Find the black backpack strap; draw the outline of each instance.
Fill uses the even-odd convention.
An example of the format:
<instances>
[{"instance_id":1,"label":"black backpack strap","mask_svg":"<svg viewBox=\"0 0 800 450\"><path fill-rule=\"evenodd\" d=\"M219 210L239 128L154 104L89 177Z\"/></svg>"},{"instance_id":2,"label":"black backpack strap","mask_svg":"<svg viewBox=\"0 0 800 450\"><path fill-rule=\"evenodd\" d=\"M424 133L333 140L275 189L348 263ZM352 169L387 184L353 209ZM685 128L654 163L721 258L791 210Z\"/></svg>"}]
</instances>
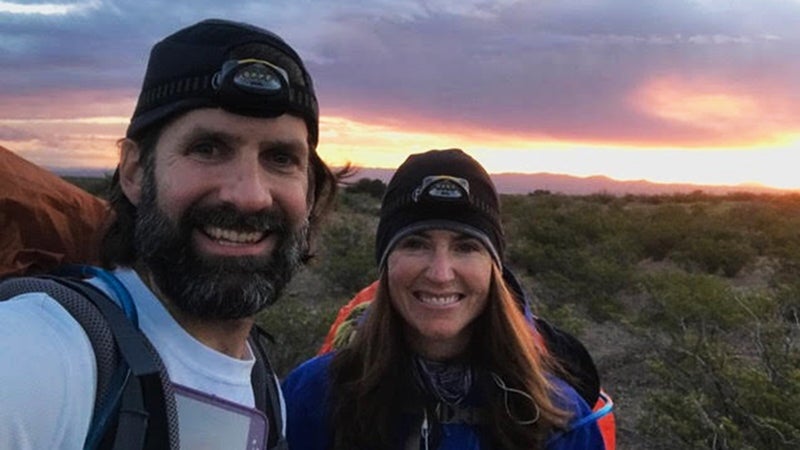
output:
<instances>
[{"instance_id":1,"label":"black backpack strap","mask_svg":"<svg viewBox=\"0 0 800 450\"><path fill-rule=\"evenodd\" d=\"M0 301L25 293L42 292L57 300L86 332L95 353L98 378L96 400L86 448L108 448L124 450L179 448L176 408L168 378L159 357L146 338L127 318L118 305L95 287L79 280L57 277L44 276L12 278L0 283Z\"/></svg>"},{"instance_id":2,"label":"black backpack strap","mask_svg":"<svg viewBox=\"0 0 800 450\"><path fill-rule=\"evenodd\" d=\"M565 372L565 381L571 385L592 408L600 396L600 380L598 372L592 357L583 344L577 338L553 325L541 318L534 315L531 310L531 302L519 279L507 265L503 269L503 277L527 319L531 321L544 340L547 350L554 356Z\"/></svg>"},{"instance_id":3,"label":"black backpack strap","mask_svg":"<svg viewBox=\"0 0 800 450\"><path fill-rule=\"evenodd\" d=\"M114 336L120 356L129 370L123 385L120 385L121 392L119 401L118 420L113 450L164 449L166 444L171 448L179 448L178 439L177 416L170 384L164 367L157 353L141 331L132 324L118 306L104 294L92 285L76 280L61 278L59 282L84 295L101 313L107 322ZM173 400L170 406L168 400Z\"/></svg>"},{"instance_id":4,"label":"black backpack strap","mask_svg":"<svg viewBox=\"0 0 800 450\"><path fill-rule=\"evenodd\" d=\"M600 380L598 372L590 353L580 341L570 334L554 326L543 319L535 316L534 320L536 328L543 338L547 349L556 359L565 371L567 376L564 381L569 383L587 403L590 407L594 407L600 395Z\"/></svg>"},{"instance_id":5,"label":"black backpack strap","mask_svg":"<svg viewBox=\"0 0 800 450\"><path fill-rule=\"evenodd\" d=\"M283 433L283 411L280 396L280 387L269 360L264 340L272 341L272 337L255 324L250 336L251 347L254 351L256 361L251 376L256 408L265 413L269 421L269 432L267 449L272 450L288 450L288 443Z\"/></svg>"}]
</instances>

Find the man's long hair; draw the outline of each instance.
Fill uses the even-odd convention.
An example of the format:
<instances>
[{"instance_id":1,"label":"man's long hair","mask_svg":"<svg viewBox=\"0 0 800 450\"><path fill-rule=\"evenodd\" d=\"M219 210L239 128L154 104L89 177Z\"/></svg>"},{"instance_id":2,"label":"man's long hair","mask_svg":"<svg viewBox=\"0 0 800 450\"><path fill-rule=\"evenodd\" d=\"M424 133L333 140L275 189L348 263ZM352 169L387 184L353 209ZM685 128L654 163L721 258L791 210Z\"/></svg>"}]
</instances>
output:
<instances>
[{"instance_id":1,"label":"man's long hair","mask_svg":"<svg viewBox=\"0 0 800 450\"><path fill-rule=\"evenodd\" d=\"M564 427L569 416L553 402L558 395L548 375L559 372L556 362L536 345L531 327L502 277L500 270L493 265L489 298L485 310L474 320L468 359L478 374L476 378L486 403L482 405L484 421L481 430L491 448L522 449L543 448L548 432ZM330 428L333 434L334 450L348 450L366 448L395 448L398 440L407 438L399 428L408 421L402 417L412 411L421 414L425 401L421 400L415 411L407 408L409 398L416 389L410 365L414 355L404 336L404 321L391 304L387 284L387 274L384 270L374 300L352 343L337 352L331 363ZM506 386L526 393L534 402L520 395L510 395L506 405L503 391L493 380L492 374L497 375ZM519 422L539 415L535 423L526 425Z\"/></svg>"}]
</instances>

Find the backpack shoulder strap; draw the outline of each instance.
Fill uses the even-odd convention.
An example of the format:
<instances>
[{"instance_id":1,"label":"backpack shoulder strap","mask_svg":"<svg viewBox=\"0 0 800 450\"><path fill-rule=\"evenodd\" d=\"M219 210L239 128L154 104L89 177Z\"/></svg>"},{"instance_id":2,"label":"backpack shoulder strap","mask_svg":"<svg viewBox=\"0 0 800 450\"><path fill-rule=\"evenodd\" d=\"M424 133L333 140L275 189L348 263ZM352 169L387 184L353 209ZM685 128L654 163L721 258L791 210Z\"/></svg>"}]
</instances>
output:
<instances>
[{"instance_id":1,"label":"backpack shoulder strap","mask_svg":"<svg viewBox=\"0 0 800 450\"><path fill-rule=\"evenodd\" d=\"M25 293L42 292L57 300L85 330L95 353L98 378L96 399L92 421L85 445L85 449L108 448L123 450L178 448L177 415L169 381L159 357L146 338L128 319L119 306L94 286L76 279L49 276L35 277L11 278L0 283L0 301Z\"/></svg>"},{"instance_id":2,"label":"backpack shoulder strap","mask_svg":"<svg viewBox=\"0 0 800 450\"><path fill-rule=\"evenodd\" d=\"M556 359L568 376L563 380L570 384L587 403L591 406L595 405L600 395L600 378L594 362L590 354L583 344L578 339L541 318L534 316L534 326L543 338L547 349Z\"/></svg>"},{"instance_id":3,"label":"backpack shoulder strap","mask_svg":"<svg viewBox=\"0 0 800 450\"><path fill-rule=\"evenodd\" d=\"M256 362L251 377L256 407L266 415L270 423L267 449L273 450L287 450L288 446L283 430L283 422L284 410L277 378L269 360L265 344L266 340L273 342L271 336L257 325L254 325L250 336L250 342L255 354Z\"/></svg>"}]
</instances>

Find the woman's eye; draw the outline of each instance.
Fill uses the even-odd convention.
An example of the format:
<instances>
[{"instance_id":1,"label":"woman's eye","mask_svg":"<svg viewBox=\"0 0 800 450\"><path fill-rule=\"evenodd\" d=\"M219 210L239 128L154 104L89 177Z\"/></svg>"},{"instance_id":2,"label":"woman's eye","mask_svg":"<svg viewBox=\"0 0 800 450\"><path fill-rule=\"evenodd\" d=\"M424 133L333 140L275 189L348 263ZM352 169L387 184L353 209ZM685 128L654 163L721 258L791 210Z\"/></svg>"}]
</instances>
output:
<instances>
[{"instance_id":1,"label":"woman's eye","mask_svg":"<svg viewBox=\"0 0 800 450\"><path fill-rule=\"evenodd\" d=\"M425 248L427 244L423 239L415 237L411 237L403 240L398 244L398 248L412 250Z\"/></svg>"},{"instance_id":2,"label":"woman's eye","mask_svg":"<svg viewBox=\"0 0 800 450\"><path fill-rule=\"evenodd\" d=\"M479 252L483 247L478 241L463 241L456 244L456 250L463 253Z\"/></svg>"}]
</instances>

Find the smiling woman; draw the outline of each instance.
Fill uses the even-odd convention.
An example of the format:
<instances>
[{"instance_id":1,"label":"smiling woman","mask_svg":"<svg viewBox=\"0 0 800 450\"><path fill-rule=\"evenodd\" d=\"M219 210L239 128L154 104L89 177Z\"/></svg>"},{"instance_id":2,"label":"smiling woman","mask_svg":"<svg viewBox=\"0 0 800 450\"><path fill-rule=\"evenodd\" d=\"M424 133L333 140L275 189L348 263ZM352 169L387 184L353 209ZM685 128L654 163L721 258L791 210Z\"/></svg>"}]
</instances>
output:
<instances>
[{"instance_id":1,"label":"smiling woman","mask_svg":"<svg viewBox=\"0 0 800 450\"><path fill-rule=\"evenodd\" d=\"M606 448L597 425L598 417L575 390L559 378L561 369L537 341L538 330L519 304L503 274L504 235L500 218L498 194L488 174L475 160L460 150L450 149L412 155L397 169L384 194L376 239L376 259L381 276L371 305L351 342L326 355L308 361L289 374L283 386L287 401L287 436L290 446L309 450L395 449L481 450L486 448L568 450Z\"/></svg>"}]
</instances>

